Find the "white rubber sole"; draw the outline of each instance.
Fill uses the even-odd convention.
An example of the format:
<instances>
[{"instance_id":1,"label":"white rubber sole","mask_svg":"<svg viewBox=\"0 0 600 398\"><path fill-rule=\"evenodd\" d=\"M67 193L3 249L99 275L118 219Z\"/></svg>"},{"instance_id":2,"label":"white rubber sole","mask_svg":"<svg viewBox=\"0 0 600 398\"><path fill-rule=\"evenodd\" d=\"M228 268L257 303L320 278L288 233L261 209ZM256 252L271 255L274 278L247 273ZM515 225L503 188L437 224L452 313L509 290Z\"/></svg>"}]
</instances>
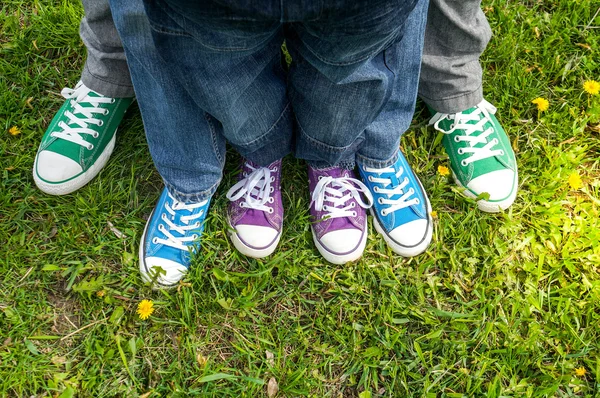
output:
<instances>
[{"instance_id":1,"label":"white rubber sole","mask_svg":"<svg viewBox=\"0 0 600 398\"><path fill-rule=\"evenodd\" d=\"M139 269L142 281L145 283L149 283L153 281L152 280L149 273L146 269L144 258L144 243L147 231L148 226L153 215L151 214L146 224L140 241L139 248ZM152 284L152 290L168 289L172 289L176 287L178 283L170 284L165 284L160 282L160 276L156 282Z\"/></svg>"},{"instance_id":2,"label":"white rubber sole","mask_svg":"<svg viewBox=\"0 0 600 398\"><path fill-rule=\"evenodd\" d=\"M241 239L237 235L234 228L229 224L230 231L229 232L230 237L235 248L241 253L248 257L260 259L268 256L272 254L276 249L278 245L281 238L281 231L276 240L272 244L267 247L263 249L255 249L250 247L243 243Z\"/></svg>"},{"instance_id":3,"label":"white rubber sole","mask_svg":"<svg viewBox=\"0 0 600 398\"><path fill-rule=\"evenodd\" d=\"M37 154L33 168L33 175L36 186L45 193L52 195L64 195L69 194L83 187L95 177L96 177L106 164L114 149L116 140L116 129L115 134L104 150L93 165L86 171L74 178L63 183L48 183L41 179L37 174Z\"/></svg>"},{"instance_id":4,"label":"white rubber sole","mask_svg":"<svg viewBox=\"0 0 600 398\"><path fill-rule=\"evenodd\" d=\"M518 171L516 172L511 195L507 198L501 201L495 202L489 202L482 199L477 201L477 205L478 209L484 212L489 213L498 213L507 209L513 204L516 198L517 193L518 189ZM452 175L454 181L461 190L461 193L465 196L472 199L476 199L478 197L468 189L462 185L453 172Z\"/></svg>"},{"instance_id":5,"label":"white rubber sole","mask_svg":"<svg viewBox=\"0 0 600 398\"><path fill-rule=\"evenodd\" d=\"M311 227L312 234L315 245L320 253L328 262L333 264L340 265L350 262L355 261L361 258L364 252L366 245L368 235L368 231L364 232L360 242L356 249L350 253L344 255L340 255L329 252L323 245L321 245L314 232L313 228Z\"/></svg>"}]
</instances>

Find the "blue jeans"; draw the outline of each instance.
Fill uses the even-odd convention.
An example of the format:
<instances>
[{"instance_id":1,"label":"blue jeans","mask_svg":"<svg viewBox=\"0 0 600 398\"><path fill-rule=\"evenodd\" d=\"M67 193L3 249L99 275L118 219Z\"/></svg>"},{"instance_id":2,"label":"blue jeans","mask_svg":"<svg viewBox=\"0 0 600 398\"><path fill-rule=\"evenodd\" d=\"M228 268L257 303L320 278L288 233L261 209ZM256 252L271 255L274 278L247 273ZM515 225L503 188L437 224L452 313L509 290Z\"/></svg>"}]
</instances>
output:
<instances>
[{"instance_id":1,"label":"blue jeans","mask_svg":"<svg viewBox=\"0 0 600 398\"><path fill-rule=\"evenodd\" d=\"M385 167L395 162L401 135L410 125L415 105L428 0L340 0L328 2L306 1L300 6L265 0L259 7L251 7L257 2L226 0L206 0L200 4L182 0L111 0L112 13L125 48L153 159L170 192L179 200L192 201L201 200L212 194L221 177L225 139L245 157L263 166L292 152L315 167L343 166L352 167L356 160L369 167ZM280 48L284 38L293 60L289 72L283 69Z\"/></svg>"}]
</instances>

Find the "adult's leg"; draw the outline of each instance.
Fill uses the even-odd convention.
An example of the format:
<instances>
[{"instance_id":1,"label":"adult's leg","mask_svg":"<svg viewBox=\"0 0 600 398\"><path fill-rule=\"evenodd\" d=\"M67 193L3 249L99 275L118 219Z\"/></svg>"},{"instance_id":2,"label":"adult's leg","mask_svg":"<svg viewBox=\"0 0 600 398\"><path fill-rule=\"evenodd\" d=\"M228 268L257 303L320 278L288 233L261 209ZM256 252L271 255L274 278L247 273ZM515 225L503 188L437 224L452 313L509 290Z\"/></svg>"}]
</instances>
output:
<instances>
[{"instance_id":1,"label":"adult's leg","mask_svg":"<svg viewBox=\"0 0 600 398\"><path fill-rule=\"evenodd\" d=\"M450 164L454 180L462 189L464 195L473 199L487 194L487 198L479 199L477 203L480 209L487 212L497 212L510 206L515 201L518 185L518 176L516 160L509 138L494 115L496 108L482 98L482 70L479 59L491 36L491 31L486 18L480 7L480 0L431 0L426 36L419 94L434 113L431 123L444 134L442 142L450 158Z\"/></svg>"},{"instance_id":2,"label":"adult's leg","mask_svg":"<svg viewBox=\"0 0 600 398\"><path fill-rule=\"evenodd\" d=\"M483 100L482 83L482 69L479 60L491 37L491 30L486 18L480 6L482 0L430 0L423 53L422 66L419 89L419 96L431 107L437 111L450 114L460 112L478 104Z\"/></svg>"},{"instance_id":3,"label":"adult's leg","mask_svg":"<svg viewBox=\"0 0 600 398\"><path fill-rule=\"evenodd\" d=\"M65 88L61 93L66 101L56 114L42 138L33 169L34 181L41 190L49 194L62 195L70 193L84 186L98 174L107 162L114 148L117 128L132 100L134 93L121 43L113 23L108 0L83 0L85 14L80 26L80 35L88 51L87 60L79 83L72 89Z\"/></svg>"},{"instance_id":4,"label":"adult's leg","mask_svg":"<svg viewBox=\"0 0 600 398\"><path fill-rule=\"evenodd\" d=\"M84 11L84 16L80 25L80 35L87 49L87 57L81 78L85 86L105 96L115 98L134 97L134 92L124 51L120 38L114 24L108 0L82 0Z\"/></svg>"},{"instance_id":5,"label":"adult's leg","mask_svg":"<svg viewBox=\"0 0 600 398\"><path fill-rule=\"evenodd\" d=\"M190 93L160 56L152 37L150 25L141 0L111 0L111 6L115 23L123 42L146 132L149 148L154 162L167 187L163 192L153 213L146 226L140 245L140 271L143 279L151 280L154 276L156 285L166 287L173 286L183 277L191 262L189 249L196 250L203 228L203 222L212 196L220 181L225 155L225 141L220 131L219 122L198 107ZM165 274L153 276L156 267L162 268Z\"/></svg>"}]
</instances>

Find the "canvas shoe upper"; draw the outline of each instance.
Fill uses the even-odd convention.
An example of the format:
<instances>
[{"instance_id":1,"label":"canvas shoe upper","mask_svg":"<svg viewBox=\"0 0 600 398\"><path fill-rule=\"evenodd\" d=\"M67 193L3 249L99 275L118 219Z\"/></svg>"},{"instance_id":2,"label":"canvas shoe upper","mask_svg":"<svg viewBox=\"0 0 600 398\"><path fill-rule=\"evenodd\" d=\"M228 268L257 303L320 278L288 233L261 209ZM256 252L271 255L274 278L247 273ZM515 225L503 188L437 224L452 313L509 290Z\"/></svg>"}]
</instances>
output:
<instances>
[{"instance_id":1,"label":"canvas shoe upper","mask_svg":"<svg viewBox=\"0 0 600 398\"><path fill-rule=\"evenodd\" d=\"M342 264L359 259L363 253L368 235L366 209L372 206L373 198L366 185L356 179L353 171L335 167L323 169L315 169L309 166L308 170L309 182L309 189L311 193L310 213L312 222L311 229L316 247L326 260L334 264Z\"/></svg>"},{"instance_id":2,"label":"canvas shoe upper","mask_svg":"<svg viewBox=\"0 0 600 398\"><path fill-rule=\"evenodd\" d=\"M359 171L363 180L368 187L374 198L374 203L371 211L376 229L384 238L393 251L402 256L406 257L415 256L423 252L431 242L433 227L430 204L422 185L408 164L403 154L399 150L397 161L392 166L379 169L366 167L359 163Z\"/></svg>"},{"instance_id":3,"label":"canvas shoe upper","mask_svg":"<svg viewBox=\"0 0 600 398\"><path fill-rule=\"evenodd\" d=\"M248 160L242 160L241 172L237 183L230 188L226 195L230 202L228 210L228 220L231 228L230 235L235 247L243 254L254 258L260 258L265 257L273 253L277 246L281 237L283 218L283 206L281 196L281 160L277 160L266 167L261 167Z\"/></svg>"},{"instance_id":4,"label":"canvas shoe upper","mask_svg":"<svg viewBox=\"0 0 600 398\"><path fill-rule=\"evenodd\" d=\"M132 102L133 98L112 98L106 97L86 87L83 83L79 82L74 89L64 88L61 93L66 100L53 119L42 138L36 157L33 169L34 182L45 193L56 195L68 194L82 187L97 175L106 163L114 148L116 131L127 109Z\"/></svg>"},{"instance_id":5,"label":"canvas shoe upper","mask_svg":"<svg viewBox=\"0 0 600 398\"><path fill-rule=\"evenodd\" d=\"M452 114L435 113L430 122L435 129L444 133L442 142L450 159L450 164L454 181L463 189L463 193L468 197L475 198L484 193L489 194L489 198L483 198L477 201L480 210L487 212L496 212L508 208L515 201L518 185L518 173L515 155L507 135L494 115L496 108L488 102L484 100L476 106L460 113Z\"/></svg>"},{"instance_id":6,"label":"canvas shoe upper","mask_svg":"<svg viewBox=\"0 0 600 398\"><path fill-rule=\"evenodd\" d=\"M165 187L156 206L145 227L141 240L139 252L140 271L142 278L145 282L154 281L154 287L162 287L167 288L172 287L178 283L186 273L190 265L192 254L198 250L200 245L199 240L204 228L204 221L209 207L210 199L197 203L186 203L176 200Z\"/></svg>"}]
</instances>

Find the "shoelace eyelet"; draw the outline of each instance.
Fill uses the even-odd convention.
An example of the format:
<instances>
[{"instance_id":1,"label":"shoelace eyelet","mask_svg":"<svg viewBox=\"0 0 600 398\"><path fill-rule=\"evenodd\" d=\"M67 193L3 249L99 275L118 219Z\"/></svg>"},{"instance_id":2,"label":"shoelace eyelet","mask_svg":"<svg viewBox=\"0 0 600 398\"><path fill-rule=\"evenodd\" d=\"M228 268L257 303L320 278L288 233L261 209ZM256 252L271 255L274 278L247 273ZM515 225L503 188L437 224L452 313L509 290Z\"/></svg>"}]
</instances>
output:
<instances>
[{"instance_id":1,"label":"shoelace eyelet","mask_svg":"<svg viewBox=\"0 0 600 398\"><path fill-rule=\"evenodd\" d=\"M272 197L270 197L268 201L268 203L274 203L274 198Z\"/></svg>"},{"instance_id":2,"label":"shoelace eyelet","mask_svg":"<svg viewBox=\"0 0 600 398\"><path fill-rule=\"evenodd\" d=\"M99 133L97 132L96 132L91 136L94 138L98 138L99 137Z\"/></svg>"},{"instance_id":3,"label":"shoelace eyelet","mask_svg":"<svg viewBox=\"0 0 600 398\"><path fill-rule=\"evenodd\" d=\"M113 104L116 102L116 99L112 98L110 103Z\"/></svg>"},{"instance_id":4,"label":"shoelace eyelet","mask_svg":"<svg viewBox=\"0 0 600 398\"><path fill-rule=\"evenodd\" d=\"M104 123L101 119L98 124L99 127L101 127L105 124Z\"/></svg>"},{"instance_id":5,"label":"shoelace eyelet","mask_svg":"<svg viewBox=\"0 0 600 398\"><path fill-rule=\"evenodd\" d=\"M380 211L381 216L385 216L383 217L387 216L388 213L384 210Z\"/></svg>"},{"instance_id":6,"label":"shoelace eyelet","mask_svg":"<svg viewBox=\"0 0 600 398\"><path fill-rule=\"evenodd\" d=\"M111 112L107 109L104 109L103 114L103 115L107 115Z\"/></svg>"},{"instance_id":7,"label":"shoelace eyelet","mask_svg":"<svg viewBox=\"0 0 600 398\"><path fill-rule=\"evenodd\" d=\"M504 156L505 153L502 149L500 152L500 156Z\"/></svg>"},{"instance_id":8,"label":"shoelace eyelet","mask_svg":"<svg viewBox=\"0 0 600 398\"><path fill-rule=\"evenodd\" d=\"M155 237L153 238L152 239L152 243L154 244L158 244L158 239L159 238Z\"/></svg>"},{"instance_id":9,"label":"shoelace eyelet","mask_svg":"<svg viewBox=\"0 0 600 398\"><path fill-rule=\"evenodd\" d=\"M463 155L464 153L464 152L463 148L458 148L457 152L459 155Z\"/></svg>"},{"instance_id":10,"label":"shoelace eyelet","mask_svg":"<svg viewBox=\"0 0 600 398\"><path fill-rule=\"evenodd\" d=\"M88 145L87 148L88 150L92 150L94 147L94 145L92 144Z\"/></svg>"},{"instance_id":11,"label":"shoelace eyelet","mask_svg":"<svg viewBox=\"0 0 600 398\"><path fill-rule=\"evenodd\" d=\"M352 214L352 217L357 217L357 214L354 210L351 214Z\"/></svg>"},{"instance_id":12,"label":"shoelace eyelet","mask_svg":"<svg viewBox=\"0 0 600 398\"><path fill-rule=\"evenodd\" d=\"M369 175L368 178L368 180L369 182L373 182L373 177Z\"/></svg>"},{"instance_id":13,"label":"shoelace eyelet","mask_svg":"<svg viewBox=\"0 0 600 398\"><path fill-rule=\"evenodd\" d=\"M383 205L383 198L379 197L381 198L378 198L378 203Z\"/></svg>"},{"instance_id":14,"label":"shoelace eyelet","mask_svg":"<svg viewBox=\"0 0 600 398\"><path fill-rule=\"evenodd\" d=\"M454 141L457 143L461 142L460 141L460 139L458 135L457 134L454 138Z\"/></svg>"},{"instance_id":15,"label":"shoelace eyelet","mask_svg":"<svg viewBox=\"0 0 600 398\"><path fill-rule=\"evenodd\" d=\"M421 205L419 204L421 203L419 198L416 198L415 200L415 204L417 205Z\"/></svg>"},{"instance_id":16,"label":"shoelace eyelet","mask_svg":"<svg viewBox=\"0 0 600 398\"><path fill-rule=\"evenodd\" d=\"M465 167L469 164L465 161L467 160L462 160L461 163L462 166Z\"/></svg>"},{"instance_id":17,"label":"shoelace eyelet","mask_svg":"<svg viewBox=\"0 0 600 398\"><path fill-rule=\"evenodd\" d=\"M373 189L375 193L379 193L380 191L379 187L375 186Z\"/></svg>"},{"instance_id":18,"label":"shoelace eyelet","mask_svg":"<svg viewBox=\"0 0 600 398\"><path fill-rule=\"evenodd\" d=\"M273 208L269 208L269 209L268 213L271 214L273 214L274 213L274 209Z\"/></svg>"}]
</instances>

